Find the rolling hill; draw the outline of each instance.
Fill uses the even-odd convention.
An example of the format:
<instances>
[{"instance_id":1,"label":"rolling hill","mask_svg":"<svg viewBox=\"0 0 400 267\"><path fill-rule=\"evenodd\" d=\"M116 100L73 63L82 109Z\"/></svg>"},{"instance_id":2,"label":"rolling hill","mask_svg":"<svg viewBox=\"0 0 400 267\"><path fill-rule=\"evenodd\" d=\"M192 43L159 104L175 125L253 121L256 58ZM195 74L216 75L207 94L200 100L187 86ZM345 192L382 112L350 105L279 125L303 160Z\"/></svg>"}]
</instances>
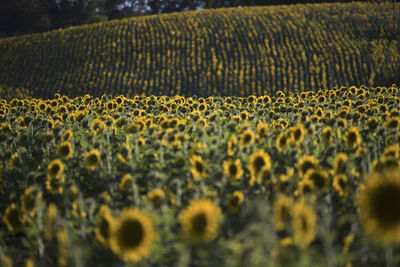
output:
<instances>
[{"instance_id":1,"label":"rolling hill","mask_svg":"<svg viewBox=\"0 0 400 267\"><path fill-rule=\"evenodd\" d=\"M6 98L20 94L29 94L35 97L49 97L57 92L71 96L81 95L87 93L98 96L106 93L132 95L142 94L191 95L260 95L278 91L330 88L345 85L389 85L400 82L400 36L393 33L393 9L391 4L356 3L347 3L235 8L196 11L123 19L12 38L0 39L0 95ZM400 13L396 16L399 25ZM400 11L400 3L396 5Z\"/></svg>"}]
</instances>

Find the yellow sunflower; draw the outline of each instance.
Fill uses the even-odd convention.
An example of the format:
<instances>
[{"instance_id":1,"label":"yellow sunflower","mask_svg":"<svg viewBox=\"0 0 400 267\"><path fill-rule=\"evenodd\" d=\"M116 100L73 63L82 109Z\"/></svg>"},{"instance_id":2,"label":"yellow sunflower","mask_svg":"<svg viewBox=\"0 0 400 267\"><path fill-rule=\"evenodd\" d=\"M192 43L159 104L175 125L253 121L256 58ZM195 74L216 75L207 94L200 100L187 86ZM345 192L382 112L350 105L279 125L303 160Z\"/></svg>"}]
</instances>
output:
<instances>
[{"instance_id":1,"label":"yellow sunflower","mask_svg":"<svg viewBox=\"0 0 400 267\"><path fill-rule=\"evenodd\" d=\"M26 222L26 218L24 212L13 203L9 206L8 206L2 219L7 226L9 231L15 234L16 234L20 233L24 231L24 227Z\"/></svg>"},{"instance_id":2,"label":"yellow sunflower","mask_svg":"<svg viewBox=\"0 0 400 267\"><path fill-rule=\"evenodd\" d=\"M228 201L228 207L232 212L236 212L242 204L244 200L244 194L240 191L235 190L229 198Z\"/></svg>"},{"instance_id":3,"label":"yellow sunflower","mask_svg":"<svg viewBox=\"0 0 400 267\"><path fill-rule=\"evenodd\" d=\"M193 176L196 181L201 179L207 177L206 169L206 165L205 163L200 156L194 155L191 157L190 157L189 161L191 164L192 165L191 172Z\"/></svg>"},{"instance_id":4,"label":"yellow sunflower","mask_svg":"<svg viewBox=\"0 0 400 267\"><path fill-rule=\"evenodd\" d=\"M121 179L120 184L119 182L119 187L120 191L124 191L122 192L129 191L132 187L132 175L130 173L126 173Z\"/></svg>"},{"instance_id":5,"label":"yellow sunflower","mask_svg":"<svg viewBox=\"0 0 400 267\"><path fill-rule=\"evenodd\" d=\"M267 123L263 123L261 122L257 124L257 133L262 137L266 137L268 132L269 125Z\"/></svg>"},{"instance_id":6,"label":"yellow sunflower","mask_svg":"<svg viewBox=\"0 0 400 267\"><path fill-rule=\"evenodd\" d=\"M255 139L255 133L249 130L244 130L241 135L240 142L242 146L246 147L254 143Z\"/></svg>"},{"instance_id":7,"label":"yellow sunflower","mask_svg":"<svg viewBox=\"0 0 400 267\"><path fill-rule=\"evenodd\" d=\"M47 176L52 178L55 177L60 177L64 170L64 164L60 161L62 160L57 159L52 161L51 161L48 166L47 171Z\"/></svg>"},{"instance_id":8,"label":"yellow sunflower","mask_svg":"<svg viewBox=\"0 0 400 267\"><path fill-rule=\"evenodd\" d=\"M125 261L139 261L141 258L150 257L151 247L156 238L156 235L153 229L153 221L151 217L136 209L124 209L116 220L109 241L110 246L113 252L121 257Z\"/></svg>"},{"instance_id":9,"label":"yellow sunflower","mask_svg":"<svg viewBox=\"0 0 400 267\"><path fill-rule=\"evenodd\" d=\"M362 140L361 136L357 127L353 127L349 129L348 130L345 135L344 139L347 146L354 149L355 148L360 144Z\"/></svg>"},{"instance_id":10,"label":"yellow sunflower","mask_svg":"<svg viewBox=\"0 0 400 267\"><path fill-rule=\"evenodd\" d=\"M289 144L290 138L286 132L281 132L277 138L276 141L276 147L279 152L284 151L282 150L286 149Z\"/></svg>"},{"instance_id":11,"label":"yellow sunflower","mask_svg":"<svg viewBox=\"0 0 400 267\"><path fill-rule=\"evenodd\" d=\"M95 229L95 235L98 241L105 246L107 246L111 235L111 231L113 227L114 222L114 218L112 217L111 212L108 206L104 205L102 205L99 210L98 226Z\"/></svg>"},{"instance_id":12,"label":"yellow sunflower","mask_svg":"<svg viewBox=\"0 0 400 267\"><path fill-rule=\"evenodd\" d=\"M270 157L267 153L262 150L259 150L251 154L249 162L248 168L250 171L250 179L249 183L250 185L254 185L255 181L261 179L264 173L269 171L271 167L271 164Z\"/></svg>"},{"instance_id":13,"label":"yellow sunflower","mask_svg":"<svg viewBox=\"0 0 400 267\"><path fill-rule=\"evenodd\" d=\"M65 141L65 142L60 143L57 148L57 155L61 156L62 158L67 159L71 158L73 155L73 150L72 145L69 141Z\"/></svg>"},{"instance_id":14,"label":"yellow sunflower","mask_svg":"<svg viewBox=\"0 0 400 267\"><path fill-rule=\"evenodd\" d=\"M24 192L20 197L21 202L22 206L22 210L28 214L28 215L32 216L34 215L36 211L35 200L35 196L37 193L38 197L41 197L41 192L37 192L39 191L33 186L29 186L31 187L26 188Z\"/></svg>"},{"instance_id":15,"label":"yellow sunflower","mask_svg":"<svg viewBox=\"0 0 400 267\"><path fill-rule=\"evenodd\" d=\"M314 240L316 231L316 216L312 208L305 204L304 201L300 201L294 205L292 212L292 218L293 216L292 225L294 232L294 238L297 243L302 247L306 247Z\"/></svg>"},{"instance_id":16,"label":"yellow sunflower","mask_svg":"<svg viewBox=\"0 0 400 267\"><path fill-rule=\"evenodd\" d=\"M293 203L292 199L288 197L283 195L279 195L274 202L273 207L273 217L272 217L275 228L277 231L281 231L285 229L287 223L290 217Z\"/></svg>"},{"instance_id":17,"label":"yellow sunflower","mask_svg":"<svg viewBox=\"0 0 400 267\"><path fill-rule=\"evenodd\" d=\"M332 128L329 126L328 126L323 129L321 134L323 142L327 144L328 144L332 143L333 137L332 132Z\"/></svg>"},{"instance_id":18,"label":"yellow sunflower","mask_svg":"<svg viewBox=\"0 0 400 267\"><path fill-rule=\"evenodd\" d=\"M148 192L147 196L150 201L154 207L160 207L165 197L165 194L163 190L159 188L156 188L149 192Z\"/></svg>"},{"instance_id":19,"label":"yellow sunflower","mask_svg":"<svg viewBox=\"0 0 400 267\"><path fill-rule=\"evenodd\" d=\"M237 150L237 141L238 143L236 135L232 134L230 138L227 145L227 152L228 156L233 156Z\"/></svg>"},{"instance_id":20,"label":"yellow sunflower","mask_svg":"<svg viewBox=\"0 0 400 267\"><path fill-rule=\"evenodd\" d=\"M297 145L302 142L303 138L304 140L305 131L304 126L303 128L302 124L299 124L299 125L291 127L289 130L291 142Z\"/></svg>"},{"instance_id":21,"label":"yellow sunflower","mask_svg":"<svg viewBox=\"0 0 400 267\"><path fill-rule=\"evenodd\" d=\"M348 156L344 153L338 153L335 158L334 161L334 172L337 173L344 173L345 171L346 165L348 158Z\"/></svg>"},{"instance_id":22,"label":"yellow sunflower","mask_svg":"<svg viewBox=\"0 0 400 267\"><path fill-rule=\"evenodd\" d=\"M347 196L347 176L343 174L337 174L339 175L335 175L333 179L333 187L337 192L340 196L345 197Z\"/></svg>"},{"instance_id":23,"label":"yellow sunflower","mask_svg":"<svg viewBox=\"0 0 400 267\"><path fill-rule=\"evenodd\" d=\"M329 181L329 177L327 172L323 170L313 169L309 169L305 174L304 178L313 182L315 188L319 189L320 190L326 189L326 188L328 185Z\"/></svg>"},{"instance_id":24,"label":"yellow sunflower","mask_svg":"<svg viewBox=\"0 0 400 267\"><path fill-rule=\"evenodd\" d=\"M365 231L373 237L379 242L384 244L388 244L400 241L400 210L398 206L400 202L400 174L398 170L393 170L393 169L386 172L372 172L366 180L365 188L359 193L359 201L361 212L361 220L364 226Z\"/></svg>"},{"instance_id":25,"label":"yellow sunflower","mask_svg":"<svg viewBox=\"0 0 400 267\"><path fill-rule=\"evenodd\" d=\"M59 175L61 176L57 176L51 177L53 176L47 176L46 183L46 188L50 193L55 195L60 194L62 194L63 190L62 184L63 185L65 181L65 179L63 175Z\"/></svg>"},{"instance_id":26,"label":"yellow sunflower","mask_svg":"<svg viewBox=\"0 0 400 267\"><path fill-rule=\"evenodd\" d=\"M222 214L220 208L214 203L210 200L205 199L201 199L190 202L192 203L179 213L179 222L181 223L182 227L183 234L193 243L206 243L215 239L218 234L219 226L219 222L222 218Z\"/></svg>"},{"instance_id":27,"label":"yellow sunflower","mask_svg":"<svg viewBox=\"0 0 400 267\"><path fill-rule=\"evenodd\" d=\"M237 159L233 161L223 161L223 167L225 175L233 179L233 180L237 180L241 178L243 174L243 170L241 167L240 159Z\"/></svg>"},{"instance_id":28,"label":"yellow sunflower","mask_svg":"<svg viewBox=\"0 0 400 267\"><path fill-rule=\"evenodd\" d=\"M298 166L299 176L302 177L305 175L308 170L317 168L319 164L319 160L314 157L315 156L304 155L299 159L298 164Z\"/></svg>"},{"instance_id":29,"label":"yellow sunflower","mask_svg":"<svg viewBox=\"0 0 400 267\"><path fill-rule=\"evenodd\" d=\"M101 160L100 153L98 149L92 149L92 150L86 153L85 156L85 166L90 170L94 170L98 168L101 162Z\"/></svg>"}]
</instances>

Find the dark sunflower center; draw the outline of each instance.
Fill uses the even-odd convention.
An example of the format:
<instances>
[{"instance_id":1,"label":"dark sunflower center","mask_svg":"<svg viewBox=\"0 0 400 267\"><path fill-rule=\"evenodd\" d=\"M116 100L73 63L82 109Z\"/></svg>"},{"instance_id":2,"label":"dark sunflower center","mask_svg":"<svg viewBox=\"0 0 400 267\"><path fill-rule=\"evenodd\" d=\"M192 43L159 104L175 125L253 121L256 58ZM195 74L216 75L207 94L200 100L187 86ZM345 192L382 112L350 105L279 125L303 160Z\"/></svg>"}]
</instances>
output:
<instances>
[{"instance_id":1,"label":"dark sunflower center","mask_svg":"<svg viewBox=\"0 0 400 267\"><path fill-rule=\"evenodd\" d=\"M203 164L201 162L197 161L195 163L195 169L200 173L202 173L204 169Z\"/></svg>"},{"instance_id":2,"label":"dark sunflower center","mask_svg":"<svg viewBox=\"0 0 400 267\"><path fill-rule=\"evenodd\" d=\"M357 139L357 136L355 132L349 132L348 137L349 144L350 143L355 143Z\"/></svg>"},{"instance_id":3,"label":"dark sunflower center","mask_svg":"<svg viewBox=\"0 0 400 267\"><path fill-rule=\"evenodd\" d=\"M314 164L310 161L306 161L301 165L301 169L303 173L305 173L310 169L311 169L315 168Z\"/></svg>"},{"instance_id":4,"label":"dark sunflower center","mask_svg":"<svg viewBox=\"0 0 400 267\"><path fill-rule=\"evenodd\" d=\"M400 210L398 207L398 203L400 203L400 188L392 185L385 185L375 189L373 193L369 203L371 208L371 212L372 216L376 218L380 224L384 227L394 227L400 223Z\"/></svg>"},{"instance_id":5,"label":"dark sunflower center","mask_svg":"<svg viewBox=\"0 0 400 267\"><path fill-rule=\"evenodd\" d=\"M287 137L286 136L282 136L279 141L279 143L280 147L284 147L285 146L287 141Z\"/></svg>"},{"instance_id":6,"label":"dark sunflower center","mask_svg":"<svg viewBox=\"0 0 400 267\"><path fill-rule=\"evenodd\" d=\"M302 231L307 232L308 230L308 224L307 219L303 216L301 216L301 227Z\"/></svg>"},{"instance_id":7,"label":"dark sunflower center","mask_svg":"<svg viewBox=\"0 0 400 267\"><path fill-rule=\"evenodd\" d=\"M88 159L88 163L91 165L94 165L98 163L98 159L96 155L94 154L90 154L92 155L89 155Z\"/></svg>"},{"instance_id":8,"label":"dark sunflower center","mask_svg":"<svg viewBox=\"0 0 400 267\"><path fill-rule=\"evenodd\" d=\"M192 222L191 220L192 225L192 229L196 234L200 234L204 233L205 230L207 225L207 219L205 214L203 213L201 213L193 217Z\"/></svg>"},{"instance_id":9,"label":"dark sunflower center","mask_svg":"<svg viewBox=\"0 0 400 267\"><path fill-rule=\"evenodd\" d=\"M344 189L346 184L345 180L341 178L340 177L338 183L341 189Z\"/></svg>"},{"instance_id":10,"label":"dark sunflower center","mask_svg":"<svg viewBox=\"0 0 400 267\"><path fill-rule=\"evenodd\" d=\"M251 139L251 135L249 134L245 134L243 139L244 143L245 144L246 144L250 143Z\"/></svg>"},{"instance_id":11,"label":"dark sunflower center","mask_svg":"<svg viewBox=\"0 0 400 267\"><path fill-rule=\"evenodd\" d=\"M9 221L11 225L16 226L18 226L22 224L21 220L20 219L20 213L17 209L13 209L9 212L8 217L8 221Z\"/></svg>"},{"instance_id":12,"label":"dark sunflower center","mask_svg":"<svg viewBox=\"0 0 400 267\"><path fill-rule=\"evenodd\" d=\"M259 173L265 164L265 162L263 158L261 157L257 157L254 162L254 166L256 173Z\"/></svg>"},{"instance_id":13,"label":"dark sunflower center","mask_svg":"<svg viewBox=\"0 0 400 267\"><path fill-rule=\"evenodd\" d=\"M121 242L124 246L129 247L136 247L140 245L144 238L144 230L142 224L137 220L135 219L131 220L132 219L125 221L121 227L120 232L120 236Z\"/></svg>"},{"instance_id":14,"label":"dark sunflower center","mask_svg":"<svg viewBox=\"0 0 400 267\"><path fill-rule=\"evenodd\" d=\"M99 227L100 233L105 239L109 239L108 238L110 235L110 226L109 222L106 218L102 217L100 223Z\"/></svg>"},{"instance_id":15,"label":"dark sunflower center","mask_svg":"<svg viewBox=\"0 0 400 267\"><path fill-rule=\"evenodd\" d=\"M234 196L232 197L231 197L230 201L230 205L233 207L237 207L239 204L239 198L238 196Z\"/></svg>"},{"instance_id":16,"label":"dark sunflower center","mask_svg":"<svg viewBox=\"0 0 400 267\"><path fill-rule=\"evenodd\" d=\"M50 173L51 171L51 174L55 176L56 175L57 175L61 168L60 167L58 164L54 164L51 168Z\"/></svg>"},{"instance_id":17,"label":"dark sunflower center","mask_svg":"<svg viewBox=\"0 0 400 267\"><path fill-rule=\"evenodd\" d=\"M322 175L317 172L314 172L311 176L310 178L313 182L315 186L319 188L323 188L325 184L325 179Z\"/></svg>"},{"instance_id":18,"label":"dark sunflower center","mask_svg":"<svg viewBox=\"0 0 400 267\"><path fill-rule=\"evenodd\" d=\"M300 129L296 129L294 132L294 137L296 141L300 139L301 137L301 130Z\"/></svg>"},{"instance_id":19,"label":"dark sunflower center","mask_svg":"<svg viewBox=\"0 0 400 267\"><path fill-rule=\"evenodd\" d=\"M62 146L60 150L62 155L65 156L69 155L70 153L70 149L68 145L63 145L65 146Z\"/></svg>"},{"instance_id":20,"label":"dark sunflower center","mask_svg":"<svg viewBox=\"0 0 400 267\"><path fill-rule=\"evenodd\" d=\"M233 164L232 163L229 167L229 172L231 176L235 176L237 172L237 166Z\"/></svg>"}]
</instances>

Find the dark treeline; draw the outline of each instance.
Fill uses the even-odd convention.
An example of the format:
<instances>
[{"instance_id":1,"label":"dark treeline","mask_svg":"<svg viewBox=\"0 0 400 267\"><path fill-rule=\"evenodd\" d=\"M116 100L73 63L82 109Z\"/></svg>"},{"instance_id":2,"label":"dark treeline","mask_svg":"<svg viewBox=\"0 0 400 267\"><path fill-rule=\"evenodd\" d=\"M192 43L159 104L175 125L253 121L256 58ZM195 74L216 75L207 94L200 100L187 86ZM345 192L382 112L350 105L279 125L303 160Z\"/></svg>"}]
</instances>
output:
<instances>
[{"instance_id":1,"label":"dark treeline","mask_svg":"<svg viewBox=\"0 0 400 267\"><path fill-rule=\"evenodd\" d=\"M44 31L71 26L127 17L153 14L157 14L199 9L225 7L231 7L255 5L274 5L283 4L306 3L339 2L338 0L218 0L123 0L0 0L0 36L10 36ZM380 2L383 0L369 0L375 2ZM340 2L350 2L341 0Z\"/></svg>"}]
</instances>

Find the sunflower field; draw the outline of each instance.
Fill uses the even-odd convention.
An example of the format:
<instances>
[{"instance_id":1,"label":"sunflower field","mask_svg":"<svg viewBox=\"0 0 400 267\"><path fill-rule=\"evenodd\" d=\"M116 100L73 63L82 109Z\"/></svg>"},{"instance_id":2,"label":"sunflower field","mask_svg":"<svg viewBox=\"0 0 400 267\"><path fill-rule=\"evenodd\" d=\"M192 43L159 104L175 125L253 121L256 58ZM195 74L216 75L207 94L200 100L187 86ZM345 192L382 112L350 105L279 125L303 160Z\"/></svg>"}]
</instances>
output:
<instances>
[{"instance_id":1,"label":"sunflower field","mask_svg":"<svg viewBox=\"0 0 400 267\"><path fill-rule=\"evenodd\" d=\"M400 175L399 169L400 149L400 89L393 85L389 87L336 87L326 90L285 93L279 90L273 95L238 97L137 96L129 98L122 95L94 97L89 95L73 98L57 94L51 99L15 99L0 102L0 266L280 266L398 266L400 262Z\"/></svg>"},{"instance_id":2,"label":"sunflower field","mask_svg":"<svg viewBox=\"0 0 400 267\"><path fill-rule=\"evenodd\" d=\"M379 4L370 2L366 3L342 3L212 9L199 12L193 11L131 18L69 28L18 37L0 39L0 95L11 98L29 94L34 97L52 97L56 92L73 97L90 94L99 98L102 94L145 95L226 96L233 95L240 96L273 94L277 91L328 89L337 86L387 86L400 83L400 35L393 30L394 24L400 25L400 3L393 5L385 1Z\"/></svg>"}]
</instances>

